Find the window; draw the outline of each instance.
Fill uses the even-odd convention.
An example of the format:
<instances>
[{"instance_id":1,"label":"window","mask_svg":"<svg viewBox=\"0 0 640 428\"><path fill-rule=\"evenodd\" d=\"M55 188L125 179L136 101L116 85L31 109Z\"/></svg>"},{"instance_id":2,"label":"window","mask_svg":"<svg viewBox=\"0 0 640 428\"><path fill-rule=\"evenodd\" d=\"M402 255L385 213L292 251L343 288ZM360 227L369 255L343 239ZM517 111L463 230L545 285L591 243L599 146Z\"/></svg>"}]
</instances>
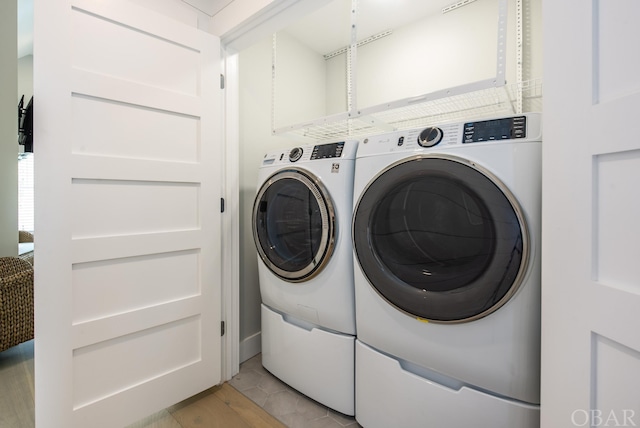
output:
<instances>
[{"instance_id":1,"label":"window","mask_svg":"<svg viewBox=\"0 0 640 428\"><path fill-rule=\"evenodd\" d=\"M33 153L20 153L18 160L18 229L34 232L34 162Z\"/></svg>"}]
</instances>

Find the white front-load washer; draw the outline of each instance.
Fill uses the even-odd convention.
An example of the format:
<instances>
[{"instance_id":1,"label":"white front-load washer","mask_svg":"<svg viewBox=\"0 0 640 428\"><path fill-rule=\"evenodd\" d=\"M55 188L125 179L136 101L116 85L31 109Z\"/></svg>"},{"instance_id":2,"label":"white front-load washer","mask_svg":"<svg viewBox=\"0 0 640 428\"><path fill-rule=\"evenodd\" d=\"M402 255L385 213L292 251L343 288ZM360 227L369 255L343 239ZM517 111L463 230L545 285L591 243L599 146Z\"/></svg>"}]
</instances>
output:
<instances>
[{"instance_id":1,"label":"white front-load washer","mask_svg":"<svg viewBox=\"0 0 640 428\"><path fill-rule=\"evenodd\" d=\"M353 239L354 243L357 340L356 347L356 419L366 428L397 426L407 427L488 428L539 428L540 378L540 285L541 121L538 113L517 116L394 132L364 139L358 147L354 185Z\"/></svg>"},{"instance_id":2,"label":"white front-load washer","mask_svg":"<svg viewBox=\"0 0 640 428\"><path fill-rule=\"evenodd\" d=\"M354 415L354 381L355 321L351 227L354 170L357 141L342 141L301 146L264 155L259 173L258 190L253 209L252 227L257 250L260 290L262 299L261 314L262 363L265 368L289 385L322 404L347 415Z\"/></svg>"}]
</instances>

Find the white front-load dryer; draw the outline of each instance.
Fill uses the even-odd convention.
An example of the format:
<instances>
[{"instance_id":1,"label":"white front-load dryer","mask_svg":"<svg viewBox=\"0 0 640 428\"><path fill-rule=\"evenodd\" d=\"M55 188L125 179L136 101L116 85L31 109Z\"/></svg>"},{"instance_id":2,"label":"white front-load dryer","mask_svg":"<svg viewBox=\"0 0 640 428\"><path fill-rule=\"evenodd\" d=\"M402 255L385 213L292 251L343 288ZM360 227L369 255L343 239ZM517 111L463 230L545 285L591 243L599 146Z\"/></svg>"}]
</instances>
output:
<instances>
[{"instance_id":1,"label":"white front-load dryer","mask_svg":"<svg viewBox=\"0 0 640 428\"><path fill-rule=\"evenodd\" d=\"M262 363L265 368L289 385L326 406L348 415L354 415L354 381L355 321L351 227L354 170L357 141L344 141L301 146L264 155L259 173L258 190L253 208L252 227L258 255L259 282L262 301L261 314Z\"/></svg>"},{"instance_id":2,"label":"white front-load dryer","mask_svg":"<svg viewBox=\"0 0 640 428\"><path fill-rule=\"evenodd\" d=\"M539 426L540 332L540 251L541 125L538 113L519 116L457 123L374 136L363 140L358 147L354 185L353 239L354 243L357 339L356 350L356 419L366 428L397 426L407 427L488 428L531 428Z\"/></svg>"}]
</instances>

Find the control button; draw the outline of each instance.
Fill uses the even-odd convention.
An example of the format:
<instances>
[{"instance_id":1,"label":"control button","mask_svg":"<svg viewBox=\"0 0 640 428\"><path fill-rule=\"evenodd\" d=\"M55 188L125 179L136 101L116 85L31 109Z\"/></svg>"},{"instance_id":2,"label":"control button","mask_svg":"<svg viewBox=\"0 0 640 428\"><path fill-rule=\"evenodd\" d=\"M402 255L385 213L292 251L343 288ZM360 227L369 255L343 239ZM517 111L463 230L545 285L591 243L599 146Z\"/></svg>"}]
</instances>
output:
<instances>
[{"instance_id":1,"label":"control button","mask_svg":"<svg viewBox=\"0 0 640 428\"><path fill-rule=\"evenodd\" d=\"M419 145L423 147L432 147L436 145L441 141L443 137L443 133L441 129L436 127L428 127L422 131L419 135L417 140Z\"/></svg>"},{"instance_id":2,"label":"control button","mask_svg":"<svg viewBox=\"0 0 640 428\"><path fill-rule=\"evenodd\" d=\"M397 146L402 146L404 142L404 136L400 136L402 137L399 137L397 144Z\"/></svg>"},{"instance_id":3,"label":"control button","mask_svg":"<svg viewBox=\"0 0 640 428\"><path fill-rule=\"evenodd\" d=\"M299 147L296 147L291 150L289 154L289 159L291 162L295 162L299 160L302 156L303 152L303 149Z\"/></svg>"}]
</instances>

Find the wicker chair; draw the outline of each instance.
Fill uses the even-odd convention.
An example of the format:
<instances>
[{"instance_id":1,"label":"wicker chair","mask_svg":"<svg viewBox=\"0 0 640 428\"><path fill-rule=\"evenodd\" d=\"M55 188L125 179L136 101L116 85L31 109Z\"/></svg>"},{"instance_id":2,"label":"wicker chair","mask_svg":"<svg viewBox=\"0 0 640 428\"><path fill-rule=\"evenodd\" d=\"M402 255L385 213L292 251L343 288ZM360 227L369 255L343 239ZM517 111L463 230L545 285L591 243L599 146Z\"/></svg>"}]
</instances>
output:
<instances>
[{"instance_id":1,"label":"wicker chair","mask_svg":"<svg viewBox=\"0 0 640 428\"><path fill-rule=\"evenodd\" d=\"M30 232L22 230L19 230L18 242L21 243L34 242L34 235Z\"/></svg>"},{"instance_id":2,"label":"wicker chair","mask_svg":"<svg viewBox=\"0 0 640 428\"><path fill-rule=\"evenodd\" d=\"M33 289L34 275L32 266L28 262L16 257L1 257L0 262L0 351L7 349L34 338L34 306Z\"/></svg>"}]
</instances>

